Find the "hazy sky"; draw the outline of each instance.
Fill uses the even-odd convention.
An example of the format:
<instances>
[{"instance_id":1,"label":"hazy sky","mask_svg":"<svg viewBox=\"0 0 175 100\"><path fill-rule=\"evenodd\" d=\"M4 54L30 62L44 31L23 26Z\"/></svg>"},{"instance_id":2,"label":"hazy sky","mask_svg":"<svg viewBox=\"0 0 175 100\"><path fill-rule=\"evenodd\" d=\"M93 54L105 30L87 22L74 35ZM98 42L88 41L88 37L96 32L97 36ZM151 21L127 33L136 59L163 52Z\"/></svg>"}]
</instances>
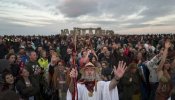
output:
<instances>
[{"instance_id":1,"label":"hazy sky","mask_svg":"<svg viewBox=\"0 0 175 100\"><path fill-rule=\"evenodd\" d=\"M24 34L24 35L28 34L32 35L33 34L42 34L46 35L60 33L60 29L71 29L74 27L101 27L104 29L111 29L118 33L150 33L150 32L154 33L175 32L175 0L0 0L0 35L9 34Z\"/></svg>"}]
</instances>

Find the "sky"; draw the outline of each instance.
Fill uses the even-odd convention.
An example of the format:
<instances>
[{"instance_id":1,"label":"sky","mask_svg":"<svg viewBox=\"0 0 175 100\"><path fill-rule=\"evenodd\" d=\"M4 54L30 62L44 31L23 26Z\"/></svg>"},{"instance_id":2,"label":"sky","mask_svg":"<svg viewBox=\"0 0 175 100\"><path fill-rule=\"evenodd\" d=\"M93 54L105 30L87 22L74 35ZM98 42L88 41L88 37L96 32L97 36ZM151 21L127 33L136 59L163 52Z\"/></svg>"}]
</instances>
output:
<instances>
[{"instance_id":1,"label":"sky","mask_svg":"<svg viewBox=\"0 0 175 100\"><path fill-rule=\"evenodd\" d=\"M145 33L175 33L175 0L0 0L0 35L46 35L57 34L61 32L61 29L67 29L71 30L74 27L87 28L94 27L92 28L100 27L107 30L114 30L115 33L125 34L129 34L138 33L138 34Z\"/></svg>"}]
</instances>

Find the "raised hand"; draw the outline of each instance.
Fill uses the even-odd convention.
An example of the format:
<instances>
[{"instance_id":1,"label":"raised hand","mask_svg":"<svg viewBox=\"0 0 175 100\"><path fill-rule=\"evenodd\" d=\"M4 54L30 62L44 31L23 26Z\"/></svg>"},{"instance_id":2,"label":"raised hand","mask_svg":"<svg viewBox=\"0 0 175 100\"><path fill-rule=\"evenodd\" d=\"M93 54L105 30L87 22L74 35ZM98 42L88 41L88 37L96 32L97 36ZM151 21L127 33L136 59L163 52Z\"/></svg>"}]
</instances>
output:
<instances>
[{"instance_id":1,"label":"raised hand","mask_svg":"<svg viewBox=\"0 0 175 100\"><path fill-rule=\"evenodd\" d=\"M115 77L119 79L122 78L127 68L126 65L127 64L122 61L119 61L118 67L117 70L115 66L114 69L113 69Z\"/></svg>"},{"instance_id":2,"label":"raised hand","mask_svg":"<svg viewBox=\"0 0 175 100\"><path fill-rule=\"evenodd\" d=\"M170 40L167 40L165 43L165 48L167 49L171 47L171 43Z\"/></svg>"},{"instance_id":3,"label":"raised hand","mask_svg":"<svg viewBox=\"0 0 175 100\"><path fill-rule=\"evenodd\" d=\"M71 74L69 74L71 78L76 78L78 75L78 73L77 69L75 69L73 68L70 73Z\"/></svg>"}]
</instances>

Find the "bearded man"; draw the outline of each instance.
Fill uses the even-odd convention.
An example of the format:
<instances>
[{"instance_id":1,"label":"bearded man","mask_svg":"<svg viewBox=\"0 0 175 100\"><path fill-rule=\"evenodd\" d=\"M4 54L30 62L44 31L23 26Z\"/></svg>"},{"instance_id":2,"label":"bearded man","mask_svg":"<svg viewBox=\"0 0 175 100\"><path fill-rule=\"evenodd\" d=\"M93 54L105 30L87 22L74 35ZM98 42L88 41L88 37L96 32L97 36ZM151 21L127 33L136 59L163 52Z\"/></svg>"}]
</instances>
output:
<instances>
[{"instance_id":1,"label":"bearded man","mask_svg":"<svg viewBox=\"0 0 175 100\"><path fill-rule=\"evenodd\" d=\"M106 81L101 81L98 72L98 68L94 66L91 62L87 63L81 70L82 76L81 81L77 83L77 86L75 100L76 100L78 96L78 100L119 100L117 85L120 79L123 75L125 73L126 67L126 63L125 63L122 61L120 61L117 68L115 66L113 71L114 75L114 78L110 81L104 82ZM74 87L73 78L76 78L78 74L77 70L76 69L72 69L70 73L71 80L67 94L67 100L72 100L72 95L74 92Z\"/></svg>"}]
</instances>

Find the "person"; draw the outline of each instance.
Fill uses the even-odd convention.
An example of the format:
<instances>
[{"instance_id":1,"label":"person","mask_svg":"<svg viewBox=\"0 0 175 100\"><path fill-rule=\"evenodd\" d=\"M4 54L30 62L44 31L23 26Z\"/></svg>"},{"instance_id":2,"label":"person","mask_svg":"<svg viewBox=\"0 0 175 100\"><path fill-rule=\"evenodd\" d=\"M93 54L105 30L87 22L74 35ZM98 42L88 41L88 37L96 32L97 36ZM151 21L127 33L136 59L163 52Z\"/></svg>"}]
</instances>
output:
<instances>
[{"instance_id":1,"label":"person","mask_svg":"<svg viewBox=\"0 0 175 100\"><path fill-rule=\"evenodd\" d=\"M50 61L49 66L46 72L47 87L46 90L47 91L44 96L45 99L48 100L59 100L59 98L57 94L58 94L58 90L57 92L58 89L56 87L57 77L56 76L57 74L55 73L58 73L56 69L58 66L59 57L58 57L57 53L53 53L51 56L51 63Z\"/></svg>"},{"instance_id":2,"label":"person","mask_svg":"<svg viewBox=\"0 0 175 100\"><path fill-rule=\"evenodd\" d=\"M47 70L47 77L48 75L47 80L49 85L53 85L53 80L54 68L57 67L57 66L59 59L58 55L56 54L57 53L53 54L51 58L51 63L50 61L49 66Z\"/></svg>"},{"instance_id":3,"label":"person","mask_svg":"<svg viewBox=\"0 0 175 100\"><path fill-rule=\"evenodd\" d=\"M32 76L37 80L40 85L41 85L43 80L41 79L43 79L42 72L41 68L38 62L37 61L37 55L35 51L31 51L29 54L29 61L26 65L26 68L30 74Z\"/></svg>"},{"instance_id":4,"label":"person","mask_svg":"<svg viewBox=\"0 0 175 100\"><path fill-rule=\"evenodd\" d=\"M139 88L140 84L140 75L138 73L138 68L136 63L131 63L128 65L128 69L127 71L121 80L122 88L123 86L123 91L122 100L138 100L142 99L140 97L140 86Z\"/></svg>"},{"instance_id":5,"label":"person","mask_svg":"<svg viewBox=\"0 0 175 100\"><path fill-rule=\"evenodd\" d=\"M163 51L163 49L161 49L159 54L158 54L151 59L151 60L146 62L146 65L150 73L149 76L150 90L149 99L151 100L155 100L155 96L156 90L158 86L158 77L156 72L157 70L158 62L160 62Z\"/></svg>"},{"instance_id":6,"label":"person","mask_svg":"<svg viewBox=\"0 0 175 100\"><path fill-rule=\"evenodd\" d=\"M14 77L10 71L8 70L4 70L4 71L2 75L2 76L4 83L1 89L1 92L4 92L8 90L12 90L12 91L16 92L14 81L15 81Z\"/></svg>"},{"instance_id":7,"label":"person","mask_svg":"<svg viewBox=\"0 0 175 100\"><path fill-rule=\"evenodd\" d=\"M8 55L7 53L6 59L8 60L11 67L10 66L10 70L15 79L19 76L19 73L20 69L18 65L19 64L16 64L15 60L16 62L16 55L13 53L9 53Z\"/></svg>"},{"instance_id":8,"label":"person","mask_svg":"<svg viewBox=\"0 0 175 100\"><path fill-rule=\"evenodd\" d=\"M114 77L111 81L106 81L108 82L102 81L100 81L98 74L99 73L97 67L96 67L90 62L85 65L81 70L80 72L82 73L82 83L81 81L77 83L77 93L75 93L74 88L73 78L76 78L78 74L77 70L74 68L72 69L70 73L71 81L69 85L69 88L67 92L67 100L70 100L75 97L76 98L78 96L78 100L119 100L118 93L117 85L121 77L123 77L124 74L126 69L126 63L125 63L122 61L120 61L117 68L115 66L113 72L115 76ZM78 94L78 95L74 95L74 94Z\"/></svg>"},{"instance_id":9,"label":"person","mask_svg":"<svg viewBox=\"0 0 175 100\"><path fill-rule=\"evenodd\" d=\"M38 62L41 68L45 70L48 68L48 64L49 64L47 57L46 52L47 51L43 50L41 51L40 52L40 59L39 57Z\"/></svg>"},{"instance_id":10,"label":"person","mask_svg":"<svg viewBox=\"0 0 175 100\"><path fill-rule=\"evenodd\" d=\"M171 64L172 68L171 69L171 78L173 86L173 88L171 94L171 99L174 100L175 100L175 58Z\"/></svg>"},{"instance_id":11,"label":"person","mask_svg":"<svg viewBox=\"0 0 175 100\"><path fill-rule=\"evenodd\" d=\"M144 64L145 60L145 59L142 52L138 52L137 56L137 60L136 61L138 65L139 75L140 73L141 78L141 82L140 86L141 92L141 96L142 100L148 100L150 90L149 92L149 73L150 73L145 63Z\"/></svg>"},{"instance_id":12,"label":"person","mask_svg":"<svg viewBox=\"0 0 175 100\"><path fill-rule=\"evenodd\" d=\"M98 61L96 57L94 56L88 60L90 61L90 62L94 64Z\"/></svg>"},{"instance_id":13,"label":"person","mask_svg":"<svg viewBox=\"0 0 175 100\"><path fill-rule=\"evenodd\" d=\"M105 47L102 47L102 51L101 52L98 56L99 61L102 61L106 59L106 55L110 55L110 53L107 46L103 46Z\"/></svg>"},{"instance_id":14,"label":"person","mask_svg":"<svg viewBox=\"0 0 175 100\"><path fill-rule=\"evenodd\" d=\"M17 81L16 86L16 87L22 99L27 100L40 100L40 96L39 92L40 88L39 90L39 85L36 80L35 77L34 79L32 75L31 77L29 72L26 68L22 68L24 69L21 69L21 74L20 72L21 78Z\"/></svg>"},{"instance_id":15,"label":"person","mask_svg":"<svg viewBox=\"0 0 175 100\"><path fill-rule=\"evenodd\" d=\"M3 71L7 69L8 70L10 70L10 66L11 68L9 61L6 59L0 59L0 88L1 86L3 81L2 76Z\"/></svg>"},{"instance_id":16,"label":"person","mask_svg":"<svg viewBox=\"0 0 175 100\"><path fill-rule=\"evenodd\" d=\"M167 40L165 43L165 48L163 53L162 58L158 67L157 72L159 83L156 93L155 100L166 100L170 97L173 85L172 87L172 85L171 81L170 68L170 64L167 59L168 49L169 49L171 45L170 41Z\"/></svg>"},{"instance_id":17,"label":"person","mask_svg":"<svg viewBox=\"0 0 175 100\"><path fill-rule=\"evenodd\" d=\"M91 51L90 50L88 51L82 51L82 56L79 61L80 67L80 68L84 66L85 64L89 62L89 55Z\"/></svg>"},{"instance_id":18,"label":"person","mask_svg":"<svg viewBox=\"0 0 175 100\"><path fill-rule=\"evenodd\" d=\"M29 71L30 75L37 76L40 74L41 70L39 63L37 61L37 55L35 51L31 51L29 55L30 60L29 61L26 65L27 70Z\"/></svg>"},{"instance_id":19,"label":"person","mask_svg":"<svg viewBox=\"0 0 175 100\"><path fill-rule=\"evenodd\" d=\"M45 79L43 74L44 72L41 68L38 62L37 61L37 55L35 51L31 51L29 54L29 61L26 65L26 68L30 75L32 76L36 79L37 83L38 84L39 84L40 93L44 92L43 91L43 89L45 85L45 80L43 79ZM42 99L43 94L41 97Z\"/></svg>"},{"instance_id":20,"label":"person","mask_svg":"<svg viewBox=\"0 0 175 100\"><path fill-rule=\"evenodd\" d=\"M54 67L54 71L52 79L53 79L53 85L52 83L53 86L52 87L54 91L52 94L52 98L54 98L49 100L65 100L66 95L66 91L64 90L67 90L66 81L65 82L66 76L66 70L64 66L62 61L58 61L58 63L56 67Z\"/></svg>"},{"instance_id":21,"label":"person","mask_svg":"<svg viewBox=\"0 0 175 100\"><path fill-rule=\"evenodd\" d=\"M34 48L32 47L32 43L29 41L28 40L25 50L29 52L34 51Z\"/></svg>"},{"instance_id":22,"label":"person","mask_svg":"<svg viewBox=\"0 0 175 100\"><path fill-rule=\"evenodd\" d=\"M101 64L102 68L101 66L102 70L101 68L101 78L105 81L107 81L111 80L112 76L111 74L112 70L112 68L110 68L108 62L106 61L102 61Z\"/></svg>"},{"instance_id":23,"label":"person","mask_svg":"<svg viewBox=\"0 0 175 100\"><path fill-rule=\"evenodd\" d=\"M20 57L22 62L25 64L28 62L28 58L29 59L25 50L25 46L20 46L18 54Z\"/></svg>"},{"instance_id":24,"label":"person","mask_svg":"<svg viewBox=\"0 0 175 100\"><path fill-rule=\"evenodd\" d=\"M4 45L3 39L4 38L0 36L0 51L1 51L0 55L0 59L4 59L6 54L8 53L8 49L7 48L5 43Z\"/></svg>"},{"instance_id":25,"label":"person","mask_svg":"<svg viewBox=\"0 0 175 100\"><path fill-rule=\"evenodd\" d=\"M0 91L0 100L13 100L11 99L15 100L19 100L19 96L15 87L15 80L11 72L10 71L5 69L3 72L2 77L4 82L2 87Z\"/></svg>"},{"instance_id":26,"label":"person","mask_svg":"<svg viewBox=\"0 0 175 100\"><path fill-rule=\"evenodd\" d=\"M38 60L40 57L42 52L45 51L42 45L40 45L42 44L38 45L36 49L36 53L38 54Z\"/></svg>"}]
</instances>

